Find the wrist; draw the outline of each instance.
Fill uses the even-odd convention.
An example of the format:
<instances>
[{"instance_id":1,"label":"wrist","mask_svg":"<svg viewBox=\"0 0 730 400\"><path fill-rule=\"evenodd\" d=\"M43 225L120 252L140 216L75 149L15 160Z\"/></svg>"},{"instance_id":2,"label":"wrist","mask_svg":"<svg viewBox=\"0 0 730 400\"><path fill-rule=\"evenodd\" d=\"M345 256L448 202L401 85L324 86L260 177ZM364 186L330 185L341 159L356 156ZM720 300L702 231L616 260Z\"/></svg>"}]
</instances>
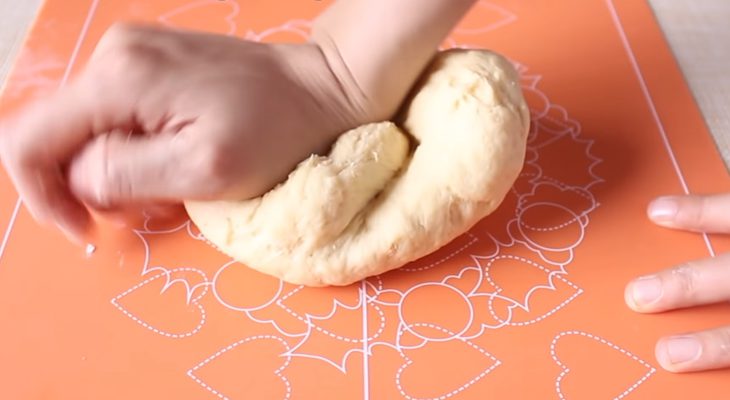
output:
<instances>
[{"instance_id":1,"label":"wrist","mask_svg":"<svg viewBox=\"0 0 730 400\"><path fill-rule=\"evenodd\" d=\"M313 42L302 44L272 44L277 62L281 67L286 78L291 81L292 85L302 92L307 100L318 111L319 115L315 116L321 129L335 137L345 131L363 124L379 120L373 107L358 86L342 61L337 54L335 49Z\"/></svg>"},{"instance_id":2,"label":"wrist","mask_svg":"<svg viewBox=\"0 0 730 400\"><path fill-rule=\"evenodd\" d=\"M311 41L319 46L335 74L347 85L347 90L353 92L361 107L375 120L389 119L395 113L417 79L435 54L440 44L476 1L472 0L338 0L316 19L312 30Z\"/></svg>"}]
</instances>

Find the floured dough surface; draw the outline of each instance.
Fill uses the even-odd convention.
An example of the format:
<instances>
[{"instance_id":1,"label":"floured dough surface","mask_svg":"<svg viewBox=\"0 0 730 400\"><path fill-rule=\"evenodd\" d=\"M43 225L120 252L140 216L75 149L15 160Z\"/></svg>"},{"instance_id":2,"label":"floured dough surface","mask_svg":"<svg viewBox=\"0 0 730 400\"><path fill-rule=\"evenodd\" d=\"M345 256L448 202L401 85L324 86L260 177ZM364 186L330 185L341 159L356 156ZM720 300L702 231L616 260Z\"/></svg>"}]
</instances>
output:
<instances>
[{"instance_id":1,"label":"floured dough surface","mask_svg":"<svg viewBox=\"0 0 730 400\"><path fill-rule=\"evenodd\" d=\"M522 96L518 76L511 64L498 54L483 50L450 50L439 54L414 91L398 124L387 122L364 125L342 134L326 156L313 155L298 166L285 181L261 197L245 201L185 202L188 214L206 238L222 251L252 268L292 283L311 286L344 285L393 269L433 252L463 233L498 207L523 166L530 114Z\"/></svg>"}]
</instances>

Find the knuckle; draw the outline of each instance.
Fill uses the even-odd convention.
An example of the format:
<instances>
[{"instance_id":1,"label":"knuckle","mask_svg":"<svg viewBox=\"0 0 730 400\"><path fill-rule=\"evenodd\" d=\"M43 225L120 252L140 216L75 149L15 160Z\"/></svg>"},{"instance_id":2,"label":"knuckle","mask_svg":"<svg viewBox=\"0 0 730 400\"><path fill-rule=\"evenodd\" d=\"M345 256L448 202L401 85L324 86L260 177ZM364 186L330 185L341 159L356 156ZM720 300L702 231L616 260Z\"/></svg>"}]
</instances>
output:
<instances>
[{"instance_id":1,"label":"knuckle","mask_svg":"<svg viewBox=\"0 0 730 400\"><path fill-rule=\"evenodd\" d=\"M129 43L136 40L139 36L138 28L134 25L123 22L117 22L108 28L103 35L96 46L95 53L104 53L112 51Z\"/></svg>"},{"instance_id":2,"label":"knuckle","mask_svg":"<svg viewBox=\"0 0 730 400\"><path fill-rule=\"evenodd\" d=\"M160 64L163 60L163 55L161 51L152 45L139 41L141 42L131 42L119 47L112 57L110 58L112 65L108 66L112 68L115 72L120 72L126 74L152 71L152 66Z\"/></svg>"},{"instance_id":3,"label":"knuckle","mask_svg":"<svg viewBox=\"0 0 730 400\"><path fill-rule=\"evenodd\" d=\"M28 130L27 125L28 115L38 115L37 106L32 106L24 115L16 117L11 128L10 123L6 122L0 128L0 160L4 165L27 166L31 164L34 158L34 153L39 152L42 147L29 140L29 135L24 132Z\"/></svg>"},{"instance_id":4,"label":"knuckle","mask_svg":"<svg viewBox=\"0 0 730 400\"><path fill-rule=\"evenodd\" d=\"M101 161L101 169L100 174L96 175L99 179L91 186L96 189L93 198L96 206L104 209L112 207L117 200L122 199L128 199L131 191L129 180L123 173L122 169L114 162L115 158L109 157L112 138L108 135L104 135L100 137L95 150L97 155L96 159Z\"/></svg>"},{"instance_id":5,"label":"knuckle","mask_svg":"<svg viewBox=\"0 0 730 400\"><path fill-rule=\"evenodd\" d=\"M27 168L31 168L37 159L36 153L40 151L42 147L34 147L32 143L28 143L20 138L14 138L7 135L7 137L0 139L0 161L9 168L13 167L22 169Z\"/></svg>"},{"instance_id":6,"label":"knuckle","mask_svg":"<svg viewBox=\"0 0 730 400\"><path fill-rule=\"evenodd\" d=\"M679 209L676 216L676 221L683 226L694 227L698 227L703 226L706 222L707 214L706 209L708 205L707 197L702 196L690 196L679 201Z\"/></svg>"},{"instance_id":7,"label":"knuckle","mask_svg":"<svg viewBox=\"0 0 730 400\"><path fill-rule=\"evenodd\" d=\"M199 152L197 158L196 162L191 164L200 182L200 190L205 193L216 194L224 191L230 175L234 168L235 158L232 151L226 146L221 144L215 144L209 143L204 150Z\"/></svg>"},{"instance_id":8,"label":"knuckle","mask_svg":"<svg viewBox=\"0 0 730 400\"><path fill-rule=\"evenodd\" d=\"M699 271L691 261L678 266L671 270L671 277L678 287L682 299L686 301L691 301L697 297L698 283L700 279L699 275L700 275Z\"/></svg>"},{"instance_id":9,"label":"knuckle","mask_svg":"<svg viewBox=\"0 0 730 400\"><path fill-rule=\"evenodd\" d=\"M138 26L127 22L116 22L107 29L105 36L112 40L116 39L119 40L125 40L136 35L139 30Z\"/></svg>"},{"instance_id":10,"label":"knuckle","mask_svg":"<svg viewBox=\"0 0 730 400\"><path fill-rule=\"evenodd\" d=\"M165 49L157 45L155 40L149 40L150 33L138 26L120 23L115 25L106 32L96 49L92 65L97 73L104 76L118 78L124 78L147 77L159 68L159 65L165 62Z\"/></svg>"},{"instance_id":11,"label":"knuckle","mask_svg":"<svg viewBox=\"0 0 730 400\"><path fill-rule=\"evenodd\" d=\"M0 131L0 160L4 163L8 163L10 154L10 137L8 132L4 132Z\"/></svg>"},{"instance_id":12,"label":"knuckle","mask_svg":"<svg viewBox=\"0 0 730 400\"><path fill-rule=\"evenodd\" d=\"M698 198L698 203L694 213L695 214L693 219L697 222L698 226L705 226L707 223L707 208L709 205L707 197L703 196Z\"/></svg>"},{"instance_id":13,"label":"knuckle","mask_svg":"<svg viewBox=\"0 0 730 400\"><path fill-rule=\"evenodd\" d=\"M8 138L9 138L10 132L9 124L7 120L4 120L0 119L0 151L2 151L2 149L6 147Z\"/></svg>"},{"instance_id":14,"label":"knuckle","mask_svg":"<svg viewBox=\"0 0 730 400\"><path fill-rule=\"evenodd\" d=\"M111 165L107 166L107 184L102 186L106 188L103 198L105 202L104 204L109 207L120 201L129 201L134 199L134 194L133 185L129 177L121 169Z\"/></svg>"},{"instance_id":15,"label":"knuckle","mask_svg":"<svg viewBox=\"0 0 730 400\"><path fill-rule=\"evenodd\" d=\"M717 350L717 357L726 360L730 359L730 326L725 328L719 329L714 332L713 339L716 343L715 343Z\"/></svg>"}]
</instances>

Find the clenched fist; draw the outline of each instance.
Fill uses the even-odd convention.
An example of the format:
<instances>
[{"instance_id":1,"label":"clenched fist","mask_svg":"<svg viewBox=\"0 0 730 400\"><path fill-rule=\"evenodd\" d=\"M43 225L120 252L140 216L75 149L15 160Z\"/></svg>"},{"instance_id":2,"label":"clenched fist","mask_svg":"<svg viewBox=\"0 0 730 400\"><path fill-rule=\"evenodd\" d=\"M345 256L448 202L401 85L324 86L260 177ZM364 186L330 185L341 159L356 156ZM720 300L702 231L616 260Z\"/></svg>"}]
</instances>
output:
<instances>
[{"instance_id":1,"label":"clenched fist","mask_svg":"<svg viewBox=\"0 0 730 400\"><path fill-rule=\"evenodd\" d=\"M333 67L318 44L262 44L221 36L121 25L111 28L100 41L92 57L78 77L52 97L36 103L3 124L0 147L3 162L32 215L38 220L55 223L71 237L82 238L89 225L88 208L108 210L135 205L174 202L184 199L246 198L260 195L287 176L297 163L312 153L325 150L339 132L385 115L369 105L350 77L336 74L347 69Z\"/></svg>"}]
</instances>

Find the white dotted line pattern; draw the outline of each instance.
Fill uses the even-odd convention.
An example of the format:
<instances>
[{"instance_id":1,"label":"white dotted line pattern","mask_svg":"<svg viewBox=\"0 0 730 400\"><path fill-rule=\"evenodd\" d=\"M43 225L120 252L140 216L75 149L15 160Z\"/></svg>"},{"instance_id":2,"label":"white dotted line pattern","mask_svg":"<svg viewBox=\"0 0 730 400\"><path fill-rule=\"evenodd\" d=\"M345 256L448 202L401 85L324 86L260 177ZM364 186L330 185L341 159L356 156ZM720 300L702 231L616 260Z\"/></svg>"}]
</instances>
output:
<instances>
[{"instance_id":1,"label":"white dotted line pattern","mask_svg":"<svg viewBox=\"0 0 730 400\"><path fill-rule=\"evenodd\" d=\"M557 179L546 176L540 176L539 178L557 186L560 190L572 192L590 201L592 205L586 210L582 211L568 221L561 224L549 227L535 227L528 224L520 219L519 221L520 225L531 230L541 232L547 232L559 230L580 221L580 219L585 217L597 207L597 204L593 196L585 193L585 189L578 187L567 185L557 180ZM520 195L516 209L517 214L523 208L524 204L531 195ZM534 173L523 173L519 176L532 177L538 177L538 175Z\"/></svg>"},{"instance_id":2,"label":"white dotted line pattern","mask_svg":"<svg viewBox=\"0 0 730 400\"><path fill-rule=\"evenodd\" d=\"M559 279L568 285L572 288L577 290L573 294L558 305L546 313L533 319L526 321L518 322L514 322L510 321L508 325L515 326L524 326L536 323L542 320L547 318L561 309L566 305L572 301L577 297L583 293L583 290L574 284L559 276L555 276ZM494 311L490 309L490 313Z\"/></svg>"},{"instance_id":3,"label":"white dotted line pattern","mask_svg":"<svg viewBox=\"0 0 730 400\"><path fill-rule=\"evenodd\" d=\"M559 230L569 226L575 223L580 221L580 218L587 216L587 212L583 212L575 217L561 224L548 227L536 227L528 224L523 221L519 218L520 225L527 229L538 232L550 232Z\"/></svg>"},{"instance_id":4,"label":"white dotted line pattern","mask_svg":"<svg viewBox=\"0 0 730 400\"><path fill-rule=\"evenodd\" d=\"M378 275L373 278L377 281L376 289L375 287L377 293L383 290L383 281L380 275ZM370 283L369 281L368 283Z\"/></svg>"},{"instance_id":5,"label":"white dotted line pattern","mask_svg":"<svg viewBox=\"0 0 730 400\"><path fill-rule=\"evenodd\" d=\"M546 114L544 114L537 119L538 121L544 119L557 124L564 125L562 124L567 123L572 126L567 127L563 133L564 134L569 132L573 135L577 135L580 133L581 129L580 125L577 121L567 118L564 121ZM556 106L550 104L550 107L556 109ZM561 108L564 114L565 110ZM539 124L543 127L545 125ZM548 127L548 131L550 130Z\"/></svg>"},{"instance_id":6,"label":"white dotted line pattern","mask_svg":"<svg viewBox=\"0 0 730 400\"><path fill-rule=\"evenodd\" d=\"M206 383L193 373L224 353L240 345L251 341L264 339L267 340L273 339L278 341L283 344L287 353L290 349L288 343L282 339L278 337L270 335L258 335L248 338L242 339L229 345L213 354L197 365L187 371L187 375L207 390L221 399L229 400L229 398ZM291 359L287 356L283 365L274 371L274 374L280 378L286 387L286 391L284 400L290 399L292 391L290 381L280 373L289 365Z\"/></svg>"},{"instance_id":7,"label":"white dotted line pattern","mask_svg":"<svg viewBox=\"0 0 730 400\"><path fill-rule=\"evenodd\" d=\"M276 301L279 302L284 301L295 294L300 291L305 287L301 285L299 286L287 293L278 300Z\"/></svg>"},{"instance_id":8,"label":"white dotted line pattern","mask_svg":"<svg viewBox=\"0 0 730 400\"><path fill-rule=\"evenodd\" d=\"M499 292L500 286L496 284L488 273L488 271L496 261L503 259L509 259L517 261L522 262L535 267L549 274L553 271L529 259L519 256L507 254L496 256L490 259L485 267L485 271L484 275L488 282Z\"/></svg>"},{"instance_id":9,"label":"white dotted line pattern","mask_svg":"<svg viewBox=\"0 0 730 400\"><path fill-rule=\"evenodd\" d=\"M468 345L493 361L491 366L469 381L458 388L438 397L427 398L415 398L407 394L401 383L401 376L404 370L414 363L400 350L401 355L407 360L398 370L396 374L396 385L401 395L408 400L442 400L450 398L466 389L478 381L499 366L502 363L495 357L466 339L458 338L456 339ZM416 323L409 326L414 327L423 326L439 330L450 336L455 336L454 333L442 327L428 323Z\"/></svg>"},{"instance_id":10,"label":"white dotted line pattern","mask_svg":"<svg viewBox=\"0 0 730 400\"><path fill-rule=\"evenodd\" d=\"M368 302L376 311L378 313L380 322L377 330L373 335L366 338L355 339L342 336L330 331L315 324L311 320L300 315L282 303L284 301L302 288L300 287L283 296L280 300L276 300L276 304L283 309L289 314L298 320L320 332L335 339L348 343L361 343L373 340L379 337L385 329L385 315L381 308L374 304Z\"/></svg>"},{"instance_id":11,"label":"white dotted line pattern","mask_svg":"<svg viewBox=\"0 0 730 400\"><path fill-rule=\"evenodd\" d=\"M203 236L201 232L196 233L193 231L194 227L192 222L190 219L187 223L187 232L189 236L195 240L202 241L206 241L205 237Z\"/></svg>"},{"instance_id":12,"label":"white dotted line pattern","mask_svg":"<svg viewBox=\"0 0 730 400\"><path fill-rule=\"evenodd\" d=\"M147 323L131 313L117 302L132 292L153 281L167 275L166 273L160 273L141 282L128 289L111 300L111 303L125 315L144 327L160 335L171 338L186 338L195 335L202 327L206 321L206 313L204 307L198 303L197 298L192 300L192 301L199 310L201 315L200 321L196 327L189 332L178 334L165 332ZM186 270L199 272L191 268L178 269L178 271L188 271Z\"/></svg>"},{"instance_id":13,"label":"white dotted line pattern","mask_svg":"<svg viewBox=\"0 0 730 400\"><path fill-rule=\"evenodd\" d=\"M471 240L463 246L442 258L429 264L425 266L413 268L402 268L401 271L412 272L416 272L426 270L434 267L452 258L465 250L479 240L476 237L469 233Z\"/></svg>"},{"instance_id":14,"label":"white dotted line pattern","mask_svg":"<svg viewBox=\"0 0 730 400\"><path fill-rule=\"evenodd\" d=\"M578 195L588 200L594 201L594 198L592 195L586 194L587 190L579 186L574 186L568 185L552 177L544 175L539 175L535 173L531 172L523 172L519 176L538 178L542 180L553 184L562 190L567 190L573 192ZM524 198L520 200L520 204L526 200ZM538 186L538 185L544 182L539 182L534 186ZM535 195L532 192L531 195ZM527 196L521 195L525 197Z\"/></svg>"},{"instance_id":15,"label":"white dotted line pattern","mask_svg":"<svg viewBox=\"0 0 730 400\"><path fill-rule=\"evenodd\" d=\"M656 372L656 369L649 364L628 351L623 349L616 345L600 337L585 332L572 330L574 331L570 331L560 332L553 340L550 346L550 353L553 360L563 369L556 380L555 387L558 397L562 400L567 400L561 390L561 380L571 371L558 358L555 350L557 342L563 337L569 335L578 335L595 340L616 350L647 368L648 372L620 394L613 399L619 400L625 397L634 390Z\"/></svg>"},{"instance_id":16,"label":"white dotted line pattern","mask_svg":"<svg viewBox=\"0 0 730 400\"><path fill-rule=\"evenodd\" d=\"M573 300L578 296L583 293L582 289L573 283L565 279L561 275L556 275L556 278L561 280L572 288L576 290L575 293L548 312L531 320L518 322L511 322L512 312L508 320L504 320L498 316L492 306L494 297L489 298L489 314L497 321L508 324L511 326L524 326L535 323L547 318L555 313ZM492 264L500 259L510 259L526 263L535 267L548 274L548 278L553 271L531 260L522 257L511 255L500 255L490 259L485 268L485 273L492 265ZM495 288L497 293L501 292L501 287L494 282L488 273L483 274L489 283Z\"/></svg>"}]
</instances>

